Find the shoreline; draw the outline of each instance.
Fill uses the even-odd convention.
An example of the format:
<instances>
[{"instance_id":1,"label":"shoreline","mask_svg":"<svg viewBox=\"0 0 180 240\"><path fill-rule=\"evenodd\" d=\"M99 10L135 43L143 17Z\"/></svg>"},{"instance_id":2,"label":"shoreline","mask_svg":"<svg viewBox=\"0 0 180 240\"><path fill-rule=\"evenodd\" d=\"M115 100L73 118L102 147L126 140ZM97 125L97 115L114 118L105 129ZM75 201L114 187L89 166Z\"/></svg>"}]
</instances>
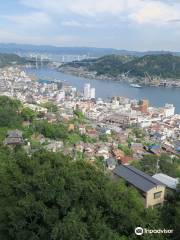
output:
<instances>
[{"instance_id":1,"label":"shoreline","mask_svg":"<svg viewBox=\"0 0 180 240\"><path fill-rule=\"evenodd\" d=\"M118 82L122 82L132 84L137 84L142 86L154 87L173 88L180 89L180 82L174 81L168 81L164 79L158 82L159 81L156 81L148 83L146 82L145 78L139 77L140 80L138 82L137 77L126 77L120 76L116 77L112 77L105 75L95 75L94 72L82 71L81 71L78 69L72 68L74 69L57 68L56 70L61 73L66 74L77 77L82 77L86 79L95 80L105 80Z\"/></svg>"}]
</instances>

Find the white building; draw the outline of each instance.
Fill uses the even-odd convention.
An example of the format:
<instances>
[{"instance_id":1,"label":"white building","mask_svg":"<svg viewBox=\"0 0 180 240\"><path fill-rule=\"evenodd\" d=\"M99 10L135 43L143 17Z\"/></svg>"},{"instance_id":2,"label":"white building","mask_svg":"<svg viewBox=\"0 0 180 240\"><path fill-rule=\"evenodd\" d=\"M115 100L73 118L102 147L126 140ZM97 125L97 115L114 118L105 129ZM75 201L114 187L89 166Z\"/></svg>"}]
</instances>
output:
<instances>
[{"instance_id":1,"label":"white building","mask_svg":"<svg viewBox=\"0 0 180 240\"><path fill-rule=\"evenodd\" d=\"M170 117L175 115L175 107L171 104L166 104L164 109L165 117Z\"/></svg>"},{"instance_id":2,"label":"white building","mask_svg":"<svg viewBox=\"0 0 180 240\"><path fill-rule=\"evenodd\" d=\"M95 99L95 88L91 88L90 92L91 92L90 96L91 94L90 98L92 99Z\"/></svg>"},{"instance_id":3,"label":"white building","mask_svg":"<svg viewBox=\"0 0 180 240\"><path fill-rule=\"evenodd\" d=\"M91 85L88 83L84 85L84 97L85 99L89 99L91 96Z\"/></svg>"},{"instance_id":4,"label":"white building","mask_svg":"<svg viewBox=\"0 0 180 240\"><path fill-rule=\"evenodd\" d=\"M57 101L60 101L65 99L65 91L61 90L63 91L59 91L59 93L57 95Z\"/></svg>"},{"instance_id":5,"label":"white building","mask_svg":"<svg viewBox=\"0 0 180 240\"><path fill-rule=\"evenodd\" d=\"M84 85L84 98L87 99L94 99L95 97L95 88L91 88L91 85L88 83Z\"/></svg>"}]
</instances>

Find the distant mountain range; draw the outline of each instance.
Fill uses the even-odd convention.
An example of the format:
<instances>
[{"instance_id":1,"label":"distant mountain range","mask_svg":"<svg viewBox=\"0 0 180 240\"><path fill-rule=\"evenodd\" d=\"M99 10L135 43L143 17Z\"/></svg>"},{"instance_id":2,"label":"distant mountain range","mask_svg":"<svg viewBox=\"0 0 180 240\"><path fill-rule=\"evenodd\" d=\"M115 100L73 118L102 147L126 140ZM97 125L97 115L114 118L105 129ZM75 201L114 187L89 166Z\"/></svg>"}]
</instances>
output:
<instances>
[{"instance_id":1,"label":"distant mountain range","mask_svg":"<svg viewBox=\"0 0 180 240\"><path fill-rule=\"evenodd\" d=\"M164 78L180 78L180 56L175 56L171 54L160 54L156 55L147 55L142 57L132 56L128 56L110 55L106 56L96 59L70 63L64 65L63 68L69 67L78 68L84 68L84 70L91 72L97 72L97 75L105 75L115 77L121 74L126 73L130 76L137 77L145 77L147 73L147 75L154 76L158 76Z\"/></svg>"},{"instance_id":2,"label":"distant mountain range","mask_svg":"<svg viewBox=\"0 0 180 240\"><path fill-rule=\"evenodd\" d=\"M38 45L18 44L10 43L8 44L0 43L0 52L3 53L14 53L23 54L31 52L35 52L41 54L49 54L70 55L88 55L94 57L101 57L105 55L109 55L113 54L118 55L126 55L137 56L141 57L147 55L168 54L170 53L177 56L180 56L180 52L159 51L151 51L143 52L133 51L121 50L110 48L103 48L83 47L59 47L44 45Z\"/></svg>"}]
</instances>

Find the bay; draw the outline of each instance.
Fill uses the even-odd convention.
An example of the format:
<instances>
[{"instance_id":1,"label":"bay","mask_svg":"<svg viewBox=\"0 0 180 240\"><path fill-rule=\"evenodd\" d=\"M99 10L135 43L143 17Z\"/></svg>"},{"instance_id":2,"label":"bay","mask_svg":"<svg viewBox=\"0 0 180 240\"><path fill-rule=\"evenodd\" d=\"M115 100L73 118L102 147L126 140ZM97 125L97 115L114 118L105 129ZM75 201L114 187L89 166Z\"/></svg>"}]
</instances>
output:
<instances>
[{"instance_id":1,"label":"bay","mask_svg":"<svg viewBox=\"0 0 180 240\"><path fill-rule=\"evenodd\" d=\"M121 96L139 100L141 99L145 99L149 100L151 106L162 107L167 103L172 104L176 107L176 113L180 114L180 88L175 88L153 87L143 87L139 89L131 87L128 83L117 82L115 81L104 80L86 79L82 77L78 77L66 74L60 72L55 69L45 68L41 68L37 69L33 68L34 69L27 69L26 71L31 74L35 75L38 79L45 80L55 80L64 81L71 85L75 87L80 91L83 91L84 83L90 83L92 87L96 88L96 97L101 97L99 98L105 99L110 98L114 96Z\"/></svg>"}]
</instances>

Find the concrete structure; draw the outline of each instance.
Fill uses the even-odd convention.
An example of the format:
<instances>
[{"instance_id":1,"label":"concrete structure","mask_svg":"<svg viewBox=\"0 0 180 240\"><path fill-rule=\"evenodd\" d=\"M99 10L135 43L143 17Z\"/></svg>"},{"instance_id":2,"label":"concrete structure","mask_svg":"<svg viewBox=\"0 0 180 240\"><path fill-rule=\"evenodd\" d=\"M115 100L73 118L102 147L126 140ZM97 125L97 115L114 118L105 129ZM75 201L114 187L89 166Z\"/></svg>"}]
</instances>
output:
<instances>
[{"instance_id":1,"label":"concrete structure","mask_svg":"<svg viewBox=\"0 0 180 240\"><path fill-rule=\"evenodd\" d=\"M141 171L137 169L132 166L128 166L120 165L114 169L113 172L115 177L118 178L122 178L129 184L134 186L141 194L144 199L145 206L146 208L153 207L159 205L163 205L165 192L165 185L161 182Z\"/></svg>"}]
</instances>

